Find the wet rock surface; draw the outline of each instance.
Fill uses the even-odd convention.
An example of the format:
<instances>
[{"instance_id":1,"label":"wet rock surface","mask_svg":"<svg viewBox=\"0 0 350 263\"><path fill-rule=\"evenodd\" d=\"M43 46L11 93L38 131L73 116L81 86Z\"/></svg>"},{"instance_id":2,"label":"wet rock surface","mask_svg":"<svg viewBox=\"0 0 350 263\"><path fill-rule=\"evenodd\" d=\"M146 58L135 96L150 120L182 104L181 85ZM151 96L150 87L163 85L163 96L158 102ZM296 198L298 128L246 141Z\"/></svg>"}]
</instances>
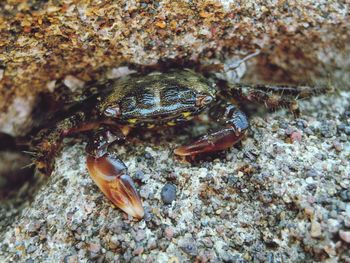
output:
<instances>
[{"instance_id":1,"label":"wet rock surface","mask_svg":"<svg viewBox=\"0 0 350 263\"><path fill-rule=\"evenodd\" d=\"M114 208L93 183L85 168L84 143L73 144L71 139L65 140L65 147L57 159L54 172L37 191L33 200L20 208L12 207L13 214L4 214L5 204L1 202L0 207L2 215L0 237L0 262L87 262L91 261L172 262L191 262L195 260L203 262L236 262L309 261L330 259L345 262L350 260L349 248L350 209L348 192L350 185L350 138L341 127L349 125L350 93L343 91L337 94L316 97L300 103L302 114L297 120L285 110L261 115L251 114L251 130L240 148L234 148L218 156L211 157L195 164L182 163L172 157L172 150L178 145L191 140L190 129L176 135L170 130L159 136L144 136L144 144L138 139L115 149L128 166L131 175L137 180L146 212L145 218L141 222L134 221L118 209ZM176 200L169 205L163 205L162 190L169 183L177 186ZM291 140L291 135L296 132L301 134L298 140ZM24 198L22 194L13 200Z\"/></svg>"}]
</instances>

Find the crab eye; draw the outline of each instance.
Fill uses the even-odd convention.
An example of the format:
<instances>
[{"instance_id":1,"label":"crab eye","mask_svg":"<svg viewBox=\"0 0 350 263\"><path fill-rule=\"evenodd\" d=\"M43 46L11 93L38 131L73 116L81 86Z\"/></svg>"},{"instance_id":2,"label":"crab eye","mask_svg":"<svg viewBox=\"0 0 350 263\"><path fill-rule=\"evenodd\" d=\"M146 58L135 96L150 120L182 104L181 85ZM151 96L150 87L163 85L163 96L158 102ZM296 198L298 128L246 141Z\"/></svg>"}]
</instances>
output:
<instances>
[{"instance_id":1,"label":"crab eye","mask_svg":"<svg viewBox=\"0 0 350 263\"><path fill-rule=\"evenodd\" d=\"M196 105L199 106L204 106L209 104L213 101L213 97L209 95L203 94L201 94L196 96Z\"/></svg>"},{"instance_id":2,"label":"crab eye","mask_svg":"<svg viewBox=\"0 0 350 263\"><path fill-rule=\"evenodd\" d=\"M104 111L104 115L107 117L111 117L115 118L120 116L121 114L119 105L114 105L116 106L108 106Z\"/></svg>"}]
</instances>

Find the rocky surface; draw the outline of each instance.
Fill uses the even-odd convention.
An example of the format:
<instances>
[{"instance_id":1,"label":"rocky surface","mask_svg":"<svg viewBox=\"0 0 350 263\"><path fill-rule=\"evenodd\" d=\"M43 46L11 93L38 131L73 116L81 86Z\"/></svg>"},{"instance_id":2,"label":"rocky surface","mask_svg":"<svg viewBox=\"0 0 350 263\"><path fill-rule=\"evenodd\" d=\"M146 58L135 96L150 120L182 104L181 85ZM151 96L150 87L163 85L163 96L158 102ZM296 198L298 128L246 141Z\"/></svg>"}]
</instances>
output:
<instances>
[{"instance_id":1,"label":"rocky surface","mask_svg":"<svg viewBox=\"0 0 350 263\"><path fill-rule=\"evenodd\" d=\"M186 66L191 62L205 65L220 64L224 60L233 56L243 56L259 49L260 55L251 60L249 79L258 82L284 82L295 83L334 82L349 86L350 48L349 2L331 0L288 1L254 0L234 1L230 0L186 1L132 1L126 0L110 1L38 1L7 0L0 2L0 131L14 135L23 135L39 120L35 113L43 113L61 105L55 105L63 98L67 101L67 95L83 89L86 81L112 78L119 74L115 69L123 64L134 65L153 65L163 61L173 60Z\"/></svg>"},{"instance_id":2,"label":"rocky surface","mask_svg":"<svg viewBox=\"0 0 350 263\"><path fill-rule=\"evenodd\" d=\"M223 67L223 63L259 51L259 55L248 61L247 82L320 83L332 83L336 90L334 94L315 97L308 101L301 101L302 116L297 119L284 110L269 114L251 111L251 130L241 146L191 165L173 159L172 150L202 132L204 127L169 130L155 134L136 134L129 144L116 148L136 182L144 202L146 213L144 221L136 222L111 205L92 182L85 167L84 142L67 138L63 151L59 153L53 175L47 179L37 175L20 184L19 188L3 191L12 179L13 169L22 166L12 161L13 152L0 156L0 262L194 262L259 262L350 261L350 94L349 90L350 44L349 1L191 1L83 1L34 1L8 0L0 2L0 132L21 136L44 117L39 114L60 108L59 100L68 101L86 87L85 82L115 78L128 72L126 65L133 69L144 71L144 66L170 65L199 68Z\"/></svg>"},{"instance_id":3,"label":"rocky surface","mask_svg":"<svg viewBox=\"0 0 350 263\"><path fill-rule=\"evenodd\" d=\"M172 148L191 139L191 128L179 132L167 131L162 136L147 134L131 139L129 143L115 149L129 167L129 171L136 181L144 202L146 213L144 220L136 222L111 205L92 182L85 167L84 144L66 140L64 149L57 159L55 170L34 196L33 202L11 210L18 212L2 217L2 227L0 233L0 262L7 262L159 262L251 262L308 262L322 260L350 262L350 191L350 92L343 91L336 94L315 97L308 101L300 102L302 113L301 118L295 119L284 110L268 114L252 114L250 133L240 148L234 148L224 153L193 164L182 163L172 157ZM161 199L165 184L176 185L176 198L169 206ZM1 202L0 210L3 215L8 206ZM19 201L24 195L12 199Z\"/></svg>"}]
</instances>

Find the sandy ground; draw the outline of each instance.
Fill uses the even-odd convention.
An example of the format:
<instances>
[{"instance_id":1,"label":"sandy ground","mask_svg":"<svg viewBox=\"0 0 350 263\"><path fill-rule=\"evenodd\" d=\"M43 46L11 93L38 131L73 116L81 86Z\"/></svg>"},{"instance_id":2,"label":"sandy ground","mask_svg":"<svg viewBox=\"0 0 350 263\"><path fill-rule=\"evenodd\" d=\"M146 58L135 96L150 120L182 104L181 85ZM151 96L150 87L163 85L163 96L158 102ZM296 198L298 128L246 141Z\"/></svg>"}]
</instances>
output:
<instances>
[{"instance_id":1,"label":"sandy ground","mask_svg":"<svg viewBox=\"0 0 350 263\"><path fill-rule=\"evenodd\" d=\"M16 197L0 204L0 212L5 215L0 222L0 262L194 262L301 262L324 261L331 262L350 262L350 114L350 92L343 91L335 94L315 97L308 101L299 102L303 113L297 120L285 110L260 115L252 114L249 134L242 146L194 164L182 163L172 157L172 150L178 145L192 139L186 129L178 136L174 137L174 131L166 131L163 137L144 135L116 149L129 168L143 199L146 215L141 222L134 221L112 205L99 191L90 178L85 167L84 143L66 139L64 149L56 161L56 167L51 177L44 181L27 183ZM176 199L169 205L164 204L160 194L165 184L173 184L176 188ZM29 195L34 199L23 200Z\"/></svg>"}]
</instances>

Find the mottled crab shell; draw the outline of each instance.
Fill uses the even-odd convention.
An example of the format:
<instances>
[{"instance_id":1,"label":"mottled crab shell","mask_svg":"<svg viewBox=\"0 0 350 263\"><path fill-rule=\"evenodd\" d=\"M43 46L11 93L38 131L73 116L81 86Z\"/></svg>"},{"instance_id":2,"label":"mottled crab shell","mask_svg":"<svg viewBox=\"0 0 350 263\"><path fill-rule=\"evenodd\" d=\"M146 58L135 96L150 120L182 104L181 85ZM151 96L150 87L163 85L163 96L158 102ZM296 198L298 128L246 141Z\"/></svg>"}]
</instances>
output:
<instances>
[{"instance_id":1,"label":"mottled crab shell","mask_svg":"<svg viewBox=\"0 0 350 263\"><path fill-rule=\"evenodd\" d=\"M119 107L121 105L127 105L132 103L132 101L129 102L132 98L141 97L145 100L148 93L150 97L149 101L154 103L157 97L166 90L174 89L175 97L181 94L181 89L185 92L192 92L195 94L206 94L213 98L215 95L215 90L211 84L202 76L190 70L186 69L187 70L175 70L165 73L156 72L146 75L131 75L120 79L112 84L109 88L112 91L97 105L100 114L106 116L106 112L116 116L121 113ZM159 99L163 104L167 99L163 97ZM167 109L162 105L165 116L167 113Z\"/></svg>"}]
</instances>

